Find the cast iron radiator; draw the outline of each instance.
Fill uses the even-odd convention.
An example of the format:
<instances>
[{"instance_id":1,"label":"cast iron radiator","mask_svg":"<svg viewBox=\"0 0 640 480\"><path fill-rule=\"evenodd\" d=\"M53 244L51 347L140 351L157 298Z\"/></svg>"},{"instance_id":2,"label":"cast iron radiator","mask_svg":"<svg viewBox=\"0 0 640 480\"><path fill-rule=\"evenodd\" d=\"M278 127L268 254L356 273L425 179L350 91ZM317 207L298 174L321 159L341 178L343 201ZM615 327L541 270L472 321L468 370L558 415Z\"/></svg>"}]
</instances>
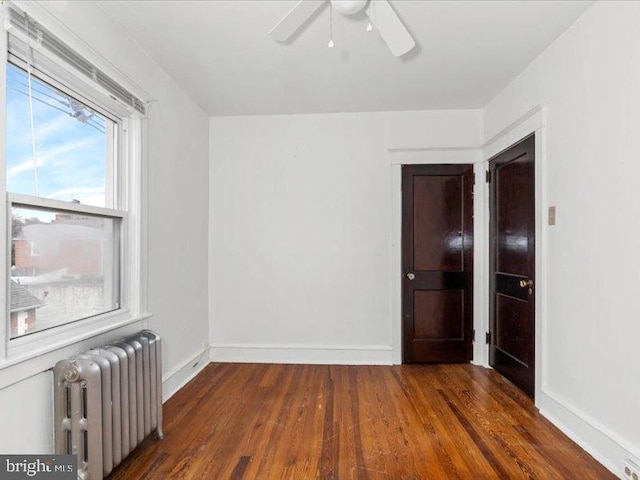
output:
<instances>
[{"instance_id":1,"label":"cast iron radiator","mask_svg":"<svg viewBox=\"0 0 640 480\"><path fill-rule=\"evenodd\" d=\"M131 337L99 348L91 349L71 359L59 361L54 368L54 393L55 449L58 454L78 454L78 478L82 480L97 480L106 476L154 430L158 439L162 439L162 390L161 339L155 332L144 330Z\"/></svg>"}]
</instances>

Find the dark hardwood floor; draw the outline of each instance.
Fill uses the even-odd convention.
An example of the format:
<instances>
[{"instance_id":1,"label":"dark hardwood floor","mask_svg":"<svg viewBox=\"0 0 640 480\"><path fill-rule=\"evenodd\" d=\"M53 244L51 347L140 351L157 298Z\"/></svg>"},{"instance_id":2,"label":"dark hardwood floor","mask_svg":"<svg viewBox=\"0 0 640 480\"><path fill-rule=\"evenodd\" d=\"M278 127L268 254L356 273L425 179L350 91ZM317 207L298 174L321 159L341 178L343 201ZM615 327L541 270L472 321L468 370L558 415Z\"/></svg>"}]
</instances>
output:
<instances>
[{"instance_id":1,"label":"dark hardwood floor","mask_svg":"<svg viewBox=\"0 0 640 480\"><path fill-rule=\"evenodd\" d=\"M237 364L211 364L165 404L164 441L148 440L116 469L110 479L338 479L542 479L606 479L615 477L540 415L528 398L494 371L468 365L341 366Z\"/></svg>"}]
</instances>

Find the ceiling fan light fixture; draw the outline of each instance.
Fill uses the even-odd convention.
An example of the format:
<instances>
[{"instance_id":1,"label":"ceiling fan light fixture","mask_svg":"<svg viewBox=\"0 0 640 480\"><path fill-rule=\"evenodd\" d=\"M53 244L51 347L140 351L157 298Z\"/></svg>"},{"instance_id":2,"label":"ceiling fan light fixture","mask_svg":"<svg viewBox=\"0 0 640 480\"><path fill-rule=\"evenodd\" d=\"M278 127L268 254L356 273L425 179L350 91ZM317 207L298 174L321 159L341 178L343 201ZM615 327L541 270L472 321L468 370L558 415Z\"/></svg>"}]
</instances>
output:
<instances>
[{"instance_id":1,"label":"ceiling fan light fixture","mask_svg":"<svg viewBox=\"0 0 640 480\"><path fill-rule=\"evenodd\" d=\"M410 33L394 10L389 0L298 0L294 7L273 27L269 33L276 41L285 42L292 37L297 30L304 26L305 22L309 21L320 8L329 1L331 5L330 12L330 40L332 36L332 13L335 8L339 13L348 14L354 14L363 10L371 22L367 27L367 31L375 29L394 56L399 57L411 51L415 46L415 41Z\"/></svg>"},{"instance_id":2,"label":"ceiling fan light fixture","mask_svg":"<svg viewBox=\"0 0 640 480\"><path fill-rule=\"evenodd\" d=\"M366 4L368 0L330 0L332 7L336 9L339 12L346 15L352 15L362 11Z\"/></svg>"}]
</instances>

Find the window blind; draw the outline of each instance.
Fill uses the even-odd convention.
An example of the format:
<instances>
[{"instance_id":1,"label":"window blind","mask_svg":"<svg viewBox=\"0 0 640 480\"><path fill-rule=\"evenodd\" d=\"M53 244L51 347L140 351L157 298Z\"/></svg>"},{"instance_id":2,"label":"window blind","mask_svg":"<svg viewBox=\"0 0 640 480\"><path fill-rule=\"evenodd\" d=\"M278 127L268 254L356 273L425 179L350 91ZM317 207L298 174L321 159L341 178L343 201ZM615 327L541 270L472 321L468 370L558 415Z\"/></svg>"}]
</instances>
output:
<instances>
[{"instance_id":1,"label":"window blind","mask_svg":"<svg viewBox=\"0 0 640 480\"><path fill-rule=\"evenodd\" d=\"M13 36L12 31L14 29L31 42L36 43L81 74L97 84L106 91L109 95L141 113L146 115L146 108L145 103L97 67L90 62L37 22L25 12L21 11L11 4L8 4L7 12L9 27L9 50L12 50L11 46L19 39Z\"/></svg>"}]
</instances>

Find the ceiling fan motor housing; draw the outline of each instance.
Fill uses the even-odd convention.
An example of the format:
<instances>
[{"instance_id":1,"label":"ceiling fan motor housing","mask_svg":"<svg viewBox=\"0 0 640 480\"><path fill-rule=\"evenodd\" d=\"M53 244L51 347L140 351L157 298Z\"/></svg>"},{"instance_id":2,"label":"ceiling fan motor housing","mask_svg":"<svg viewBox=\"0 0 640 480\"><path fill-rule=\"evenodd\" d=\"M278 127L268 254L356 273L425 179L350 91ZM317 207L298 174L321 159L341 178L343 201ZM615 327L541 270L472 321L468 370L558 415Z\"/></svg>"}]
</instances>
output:
<instances>
[{"instance_id":1,"label":"ceiling fan motor housing","mask_svg":"<svg viewBox=\"0 0 640 480\"><path fill-rule=\"evenodd\" d=\"M346 15L351 15L360 12L365 6L368 0L330 0L332 7L336 9L339 12Z\"/></svg>"}]
</instances>

